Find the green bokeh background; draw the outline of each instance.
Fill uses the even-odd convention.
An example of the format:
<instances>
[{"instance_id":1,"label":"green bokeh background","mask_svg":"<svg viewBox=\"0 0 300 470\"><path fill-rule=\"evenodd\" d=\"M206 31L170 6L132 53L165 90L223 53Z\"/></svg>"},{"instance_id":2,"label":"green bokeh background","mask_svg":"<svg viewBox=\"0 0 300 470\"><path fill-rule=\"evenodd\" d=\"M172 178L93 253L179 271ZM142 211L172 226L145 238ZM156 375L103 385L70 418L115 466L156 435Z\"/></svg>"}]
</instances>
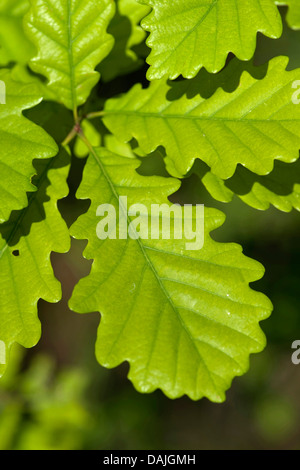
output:
<instances>
[{"instance_id":1,"label":"green bokeh background","mask_svg":"<svg viewBox=\"0 0 300 470\"><path fill-rule=\"evenodd\" d=\"M214 404L204 399L196 403L185 397L172 401L158 391L150 395L139 394L127 379L128 365L124 364L113 370L106 370L97 364L94 353L94 346L100 317L97 313L81 316L69 311L67 301L77 280L89 272L90 264L81 257L85 243L73 241L71 251L66 255L52 255L56 275L63 283L63 299L57 306L39 302L39 314L42 324L42 340L33 350L26 351L19 347L13 348L10 366L0 385L0 449L208 449L300 449L300 367L291 363L291 343L300 337L300 215L296 211L286 214L271 208L263 213L252 209L236 198L229 204L215 203L194 174L184 181L178 197L185 202L196 202L219 208L228 215L224 226L213 233L213 237L220 241L232 241L242 244L245 254L260 261L267 269L264 278L251 286L268 295L274 305L274 313L261 325L268 338L268 346L262 354L251 356L250 371L244 376L234 380L224 404ZM289 69L300 67L300 33L285 27L282 39L272 40L259 35L255 62L260 65L276 55L289 55ZM79 182L84 160L73 159L70 181L71 193L68 199L60 202L60 209L70 224L87 206L83 203L75 204L74 193ZM145 75L145 68L127 77L116 80L102 88L102 96L110 96ZM144 161L140 171L147 174L164 172L161 159L156 157ZM282 9L283 17L287 9Z\"/></svg>"}]
</instances>

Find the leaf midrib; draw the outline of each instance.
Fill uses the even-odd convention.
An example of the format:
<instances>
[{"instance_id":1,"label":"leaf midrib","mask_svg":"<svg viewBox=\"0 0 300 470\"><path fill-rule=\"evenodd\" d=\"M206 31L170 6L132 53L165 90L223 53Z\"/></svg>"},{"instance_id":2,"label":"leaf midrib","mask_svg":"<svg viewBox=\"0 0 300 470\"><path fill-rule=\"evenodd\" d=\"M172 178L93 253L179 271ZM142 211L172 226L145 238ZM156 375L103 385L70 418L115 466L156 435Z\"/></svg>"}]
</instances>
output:
<instances>
[{"instance_id":1,"label":"leaf midrib","mask_svg":"<svg viewBox=\"0 0 300 470\"><path fill-rule=\"evenodd\" d=\"M70 87L72 99L72 108L74 112L75 117L76 115L77 101L77 97L75 83L75 74L73 58L73 51L72 28L72 21L71 0L67 0L67 5L68 27L68 47L67 45L68 56L70 71Z\"/></svg>"},{"instance_id":2,"label":"leaf midrib","mask_svg":"<svg viewBox=\"0 0 300 470\"><path fill-rule=\"evenodd\" d=\"M169 120L170 119L178 119L193 120L208 121L241 122L270 122L296 122L300 121L300 118L288 119L270 119L266 118L262 119L252 118L245 119L233 118L209 117L211 116L206 117L198 116L187 114L164 114L157 112L158 113L136 111L108 110L103 110L103 117L110 115L125 115L123 116L137 115L146 118L146 117Z\"/></svg>"}]
</instances>

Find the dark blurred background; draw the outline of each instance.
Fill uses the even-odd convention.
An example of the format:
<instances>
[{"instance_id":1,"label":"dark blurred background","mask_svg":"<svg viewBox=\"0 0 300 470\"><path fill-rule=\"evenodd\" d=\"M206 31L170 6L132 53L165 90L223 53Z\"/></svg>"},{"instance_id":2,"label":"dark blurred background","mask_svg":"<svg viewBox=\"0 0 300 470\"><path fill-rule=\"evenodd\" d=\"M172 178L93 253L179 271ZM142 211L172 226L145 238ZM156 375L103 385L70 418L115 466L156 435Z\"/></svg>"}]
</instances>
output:
<instances>
[{"instance_id":1,"label":"dark blurred background","mask_svg":"<svg viewBox=\"0 0 300 470\"><path fill-rule=\"evenodd\" d=\"M100 314L77 315L68 309L67 302L78 279L88 274L91 264L81 256L86 242L72 242L72 250L66 255L52 255L55 272L63 286L63 299L59 304L51 305L41 301L39 305L39 316L42 323L42 339L36 347L28 351L16 346L13 350L10 368L0 383L0 449L254 449L300 449L300 367L291 363L291 343L300 337L300 216L298 212L282 213L273 208L263 212L252 209L236 198L229 204L216 203L207 193L197 176L192 175L183 182L182 194L185 199L221 209L227 216L224 226L213 233L213 237L220 241L241 243L245 254L261 262L267 268L264 278L251 286L267 294L275 306L272 316L261 324L269 343L263 353L251 356L250 369L246 375L234 380L224 404L214 404L205 399L196 403L185 397L175 400L168 399L159 391L149 395L139 394L127 379L128 366L124 364L113 370L105 370L96 362L94 351L97 329L100 319ZM280 40L270 40L258 34L258 45L255 62L260 65L276 55L286 55L290 57L289 69L300 67L300 33L286 28ZM60 209L69 224L88 207L85 203L73 204L85 159L73 159L70 181L71 195L60 203ZM116 80L104 86L101 92L105 97L130 87L132 82L143 79L145 72L144 68L128 77ZM155 168L145 164L146 172L155 172Z\"/></svg>"}]
</instances>

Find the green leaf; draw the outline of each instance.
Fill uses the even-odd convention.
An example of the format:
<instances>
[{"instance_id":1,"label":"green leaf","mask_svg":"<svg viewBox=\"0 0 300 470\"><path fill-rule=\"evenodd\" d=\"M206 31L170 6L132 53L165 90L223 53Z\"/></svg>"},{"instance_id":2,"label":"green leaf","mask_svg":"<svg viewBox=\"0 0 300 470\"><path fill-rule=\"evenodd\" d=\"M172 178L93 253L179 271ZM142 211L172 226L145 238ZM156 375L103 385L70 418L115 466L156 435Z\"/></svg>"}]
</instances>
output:
<instances>
[{"instance_id":1,"label":"green leaf","mask_svg":"<svg viewBox=\"0 0 300 470\"><path fill-rule=\"evenodd\" d=\"M25 347L32 347L39 341L41 328L37 313L37 302L41 298L49 302L58 302L61 297L61 290L60 283L55 279L51 265L50 257L51 251L64 252L69 250L70 239L68 229L57 208L57 201L68 194L68 188L66 183L69 167L69 156L62 150L55 158L36 162L37 172L34 182L37 187L37 191L28 195L28 206L21 211L14 211L8 221L0 226L0 285L2 294L0 300L0 338L5 344L8 352L13 343L17 342ZM0 375L4 372L6 366L0 364Z\"/></svg>"},{"instance_id":2,"label":"green leaf","mask_svg":"<svg viewBox=\"0 0 300 470\"><path fill-rule=\"evenodd\" d=\"M219 72L224 66L229 52L234 53L240 60L250 60L255 50L257 32L261 32L265 35L272 38L278 38L282 32L282 24L279 12L272 0L173 0L143 0L144 3L152 7L153 11L142 23L142 27L151 33L146 43L152 50L147 62L151 65L147 76L150 80L162 78L165 74L172 79L177 78L180 74L187 78L193 78L203 66L210 72Z\"/></svg>"},{"instance_id":3,"label":"green leaf","mask_svg":"<svg viewBox=\"0 0 300 470\"><path fill-rule=\"evenodd\" d=\"M143 61L141 61L134 50L134 47L142 43L146 37L146 33L139 25L141 20L149 13L150 9L148 6L139 4L136 0L117 0L117 9L115 15L109 26L108 31L114 38L115 42L112 50L106 59L102 62L98 68L103 81L107 82L119 76L132 72L142 65Z\"/></svg>"},{"instance_id":4,"label":"green leaf","mask_svg":"<svg viewBox=\"0 0 300 470\"><path fill-rule=\"evenodd\" d=\"M114 13L115 5L111 0L85 0L84 4L79 0L30 0L31 8L25 19L25 30L38 49L38 55L30 61L30 66L34 71L46 76L49 80L48 85L50 89L55 95L57 101L62 103L67 107L74 110L85 102L91 91L99 79L99 73L93 70L110 51L113 45L113 39L111 35L107 34L106 29Z\"/></svg>"},{"instance_id":5,"label":"green leaf","mask_svg":"<svg viewBox=\"0 0 300 470\"><path fill-rule=\"evenodd\" d=\"M23 64L26 64L33 55L35 51L34 47L25 34L23 27L23 17L29 8L29 4L28 0L0 0L0 66L6 66L11 62L15 62Z\"/></svg>"},{"instance_id":6,"label":"green leaf","mask_svg":"<svg viewBox=\"0 0 300 470\"><path fill-rule=\"evenodd\" d=\"M289 8L286 19L289 26L294 29L300 29L300 7L299 0L275 0L276 5L284 5L289 7Z\"/></svg>"},{"instance_id":7,"label":"green leaf","mask_svg":"<svg viewBox=\"0 0 300 470\"><path fill-rule=\"evenodd\" d=\"M205 232L203 249L196 251L186 251L185 240L98 239L96 233L97 222L96 211L99 204L108 203L113 204L118 215L118 196L127 196L129 205L142 202L149 211L151 204L169 204L167 198L179 188L179 181L170 178L144 177L135 171L139 164L138 160L114 154L103 148L93 149L88 159L77 197L91 200L90 210L78 219L70 230L75 238L88 239L85 257L94 260L91 273L76 286L70 304L72 309L80 313L99 311L101 315L96 351L99 362L106 367L114 367L126 360L130 365L129 377L139 391L148 393L160 387L169 397L174 398L186 394L195 400L205 396L218 403L225 399L224 391L229 387L234 376L243 374L248 368L249 354L261 351L265 344L265 338L257 323L270 315L271 304L265 296L250 289L248 283L259 279L263 274L263 266L241 254L241 247L235 244L224 244L213 241L209 233L223 223L224 215L213 209L205 208Z\"/></svg>"},{"instance_id":8,"label":"green leaf","mask_svg":"<svg viewBox=\"0 0 300 470\"><path fill-rule=\"evenodd\" d=\"M163 80L153 81L147 89L142 89L140 85L136 85L126 94L118 98L108 100L105 105L103 122L120 140L127 141L135 137L144 153L150 153L160 145L164 146L167 154L166 163L169 172L175 176L185 175L191 168L196 158L200 158L212 169L213 173L221 178L226 179L233 175L238 162L259 175L269 174L276 159L291 163L298 158L300 145L300 107L293 103L293 96L297 91L294 86L300 75L299 70L287 72L285 68L289 59L281 57L269 61L266 77L258 80L245 71L242 75L238 88L230 94L219 88L212 96L207 99L199 94L190 97L186 90L186 81L174 83ZM198 83L198 90L210 88L201 82L203 75L193 81L193 87Z\"/></svg>"},{"instance_id":9,"label":"green leaf","mask_svg":"<svg viewBox=\"0 0 300 470\"><path fill-rule=\"evenodd\" d=\"M1 202L0 213L0 222L7 220L12 210L17 210L23 208L27 203L26 191L35 191L35 186L31 183L31 179L35 172L32 163L33 159L51 158L57 153L57 146L53 139L40 127L32 123L21 114L25 110L31 108L41 102L42 98L40 91L35 84L29 84L19 83L13 80L10 71L2 69L0 72L0 80L5 84L6 90L6 104L0 104L0 139L1 143L0 160L1 173L0 186L0 198Z\"/></svg>"},{"instance_id":10,"label":"green leaf","mask_svg":"<svg viewBox=\"0 0 300 470\"><path fill-rule=\"evenodd\" d=\"M230 202L235 194L243 201L250 206L259 210L267 210L272 205L279 210L289 212L294 208L300 212L300 159L294 163L288 164L280 162L276 162L273 170L269 175L263 176L256 175L245 168L239 165L234 175L229 179L224 181L209 171L208 167L204 168L198 168L194 170L199 177L206 188L213 198L222 202Z\"/></svg>"}]
</instances>

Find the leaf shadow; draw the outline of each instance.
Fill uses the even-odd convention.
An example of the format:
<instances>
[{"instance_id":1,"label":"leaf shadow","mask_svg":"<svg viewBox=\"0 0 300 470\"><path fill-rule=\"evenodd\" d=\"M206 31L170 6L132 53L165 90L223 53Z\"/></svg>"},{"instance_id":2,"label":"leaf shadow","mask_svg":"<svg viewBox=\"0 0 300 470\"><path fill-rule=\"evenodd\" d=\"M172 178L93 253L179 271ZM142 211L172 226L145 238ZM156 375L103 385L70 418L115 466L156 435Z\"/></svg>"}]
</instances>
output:
<instances>
[{"instance_id":1,"label":"leaf shadow","mask_svg":"<svg viewBox=\"0 0 300 470\"><path fill-rule=\"evenodd\" d=\"M286 19L289 7L283 6L279 8L281 14L283 25L283 32L280 38L276 39L265 36L261 33L258 33L257 40L257 46L254 58L254 64L259 65L269 61L274 57L282 56L286 56L290 59L286 70L292 70L300 67L300 50L299 46L300 38L300 30L291 29L287 24Z\"/></svg>"},{"instance_id":2,"label":"leaf shadow","mask_svg":"<svg viewBox=\"0 0 300 470\"><path fill-rule=\"evenodd\" d=\"M264 176L257 175L241 165L238 166L234 175L229 179L225 181L225 186L236 194L241 196L249 193L252 189L255 183L258 183L265 188L279 196L288 196L293 192L295 184L300 184L300 159L293 163L286 163L275 159L273 171L272 172Z\"/></svg>"},{"instance_id":3,"label":"leaf shadow","mask_svg":"<svg viewBox=\"0 0 300 470\"><path fill-rule=\"evenodd\" d=\"M266 76L268 69L268 63L262 65L258 67L254 65L252 61L248 62L241 61L230 55L226 66L218 73L214 74L207 72L205 68L202 68L194 78L188 80L181 78L174 81L169 80L168 84L170 88L167 93L166 98L170 101L175 101L181 98L185 95L187 99L192 99L199 95L204 99L208 99L214 95L218 88L222 88L225 92L230 93L234 92L238 88L241 77L244 72L248 72L252 77L258 80L262 79Z\"/></svg>"},{"instance_id":4,"label":"leaf shadow","mask_svg":"<svg viewBox=\"0 0 300 470\"><path fill-rule=\"evenodd\" d=\"M218 88L222 88L225 92L230 93L234 92L238 87L240 82L241 76L244 72L248 72L252 77L258 80L262 79L266 76L268 69L268 63L272 58L280 56L285 56L289 58L289 62L286 69L289 70L299 67L300 61L299 45L300 31L290 29L286 22L286 15L288 10L285 6L280 9L283 22L283 32L280 38L277 39L269 38L258 32L257 46L254 58L250 61L242 61L238 59L231 53L228 56L225 67L219 72L214 74L208 72L203 67L194 78L188 80L181 77L174 81L170 80L168 82L170 89L167 94L167 99L171 101L175 101L185 95L189 100L199 95L204 99L208 99L216 92Z\"/></svg>"},{"instance_id":5,"label":"leaf shadow","mask_svg":"<svg viewBox=\"0 0 300 470\"><path fill-rule=\"evenodd\" d=\"M62 168L69 164L69 156L63 148L57 156L50 159L38 160L34 160L33 163L36 173L31 182L37 187L36 191L27 193L28 204L24 209L12 211L9 220L0 225L0 232L1 236L6 242L9 247L16 247L21 238L27 236L31 231L33 224L38 223L46 219L45 205L50 199L48 193L48 189L51 183L48 177L49 170ZM19 250L14 250L14 256L20 256Z\"/></svg>"},{"instance_id":6,"label":"leaf shadow","mask_svg":"<svg viewBox=\"0 0 300 470\"><path fill-rule=\"evenodd\" d=\"M274 169L267 175L258 175L239 164L233 176L226 180L221 180L228 189L238 196L244 196L250 193L256 183L259 183L261 186L279 196L289 196L294 191L294 187L296 184L300 184L300 158L296 162L288 163L277 160L274 161ZM209 166L205 163L198 159L197 160L187 176L196 173L198 177L202 180L206 174L210 172Z\"/></svg>"},{"instance_id":7,"label":"leaf shadow","mask_svg":"<svg viewBox=\"0 0 300 470\"><path fill-rule=\"evenodd\" d=\"M55 141L59 144L63 141L68 134L72 128L74 124L74 120L72 112L60 104L52 101L42 101L39 105L24 112L24 115L33 122L41 127L49 134L53 137Z\"/></svg>"},{"instance_id":8,"label":"leaf shadow","mask_svg":"<svg viewBox=\"0 0 300 470\"><path fill-rule=\"evenodd\" d=\"M133 29L130 21L128 17L121 14L120 11L118 1L116 5L117 6L115 14L107 30L107 32L113 36L114 40L114 45L108 56L98 65L97 69L100 73L104 82L108 82L116 78L120 73L123 74L129 73L137 69L138 67L143 65L143 61L135 60L127 54L127 46L133 32ZM116 62L117 67L113 66Z\"/></svg>"}]
</instances>

